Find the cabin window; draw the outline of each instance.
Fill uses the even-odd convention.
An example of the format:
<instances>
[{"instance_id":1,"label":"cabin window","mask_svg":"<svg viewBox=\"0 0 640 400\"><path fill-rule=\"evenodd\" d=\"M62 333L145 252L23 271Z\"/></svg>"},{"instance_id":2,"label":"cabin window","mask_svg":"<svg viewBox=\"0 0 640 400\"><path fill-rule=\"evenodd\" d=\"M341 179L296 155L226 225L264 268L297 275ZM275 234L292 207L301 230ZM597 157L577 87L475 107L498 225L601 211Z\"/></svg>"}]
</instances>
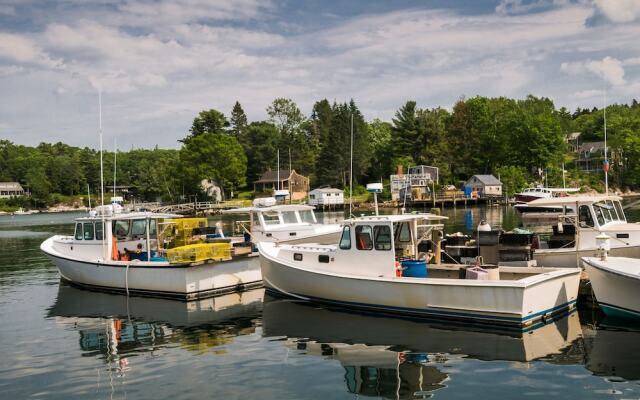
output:
<instances>
[{"instance_id":1,"label":"cabin window","mask_svg":"<svg viewBox=\"0 0 640 400\"><path fill-rule=\"evenodd\" d=\"M407 222L404 222L400 223L395 228L396 232L396 238L398 242L410 242L411 240L411 234L409 225Z\"/></svg>"},{"instance_id":2,"label":"cabin window","mask_svg":"<svg viewBox=\"0 0 640 400\"><path fill-rule=\"evenodd\" d=\"M351 249L351 244L350 227L346 225L343 229L343 230L339 245L340 249L345 250Z\"/></svg>"},{"instance_id":3,"label":"cabin window","mask_svg":"<svg viewBox=\"0 0 640 400\"><path fill-rule=\"evenodd\" d=\"M157 234L157 220L153 219L149 220L149 232L150 236L155 237Z\"/></svg>"},{"instance_id":4,"label":"cabin window","mask_svg":"<svg viewBox=\"0 0 640 400\"><path fill-rule=\"evenodd\" d=\"M622 221L626 221L626 218L623 210L621 205L619 201L614 201L613 203L618 213L619 219Z\"/></svg>"},{"instance_id":5,"label":"cabin window","mask_svg":"<svg viewBox=\"0 0 640 400\"><path fill-rule=\"evenodd\" d=\"M265 225L277 225L280 223L280 219L278 213L273 213L263 212L262 215Z\"/></svg>"},{"instance_id":6,"label":"cabin window","mask_svg":"<svg viewBox=\"0 0 640 400\"><path fill-rule=\"evenodd\" d=\"M134 239L139 238L144 236L146 232L146 220L133 220L132 223L131 230L131 234Z\"/></svg>"},{"instance_id":7,"label":"cabin window","mask_svg":"<svg viewBox=\"0 0 640 400\"><path fill-rule=\"evenodd\" d=\"M315 195L314 194L310 194L309 196L311 200L314 200L315 199Z\"/></svg>"},{"instance_id":8,"label":"cabin window","mask_svg":"<svg viewBox=\"0 0 640 400\"><path fill-rule=\"evenodd\" d=\"M94 227L93 223L89 222L90 223L84 223L83 226L83 234L84 240L94 240Z\"/></svg>"},{"instance_id":9,"label":"cabin window","mask_svg":"<svg viewBox=\"0 0 640 400\"><path fill-rule=\"evenodd\" d=\"M593 227L594 223L589 207L585 205L581 205L579 209L579 220L580 226L585 228L588 227Z\"/></svg>"},{"instance_id":10,"label":"cabin window","mask_svg":"<svg viewBox=\"0 0 640 400\"><path fill-rule=\"evenodd\" d=\"M121 220L117 220L119 221L115 221L115 222L113 230L113 234L117 237L118 240L121 240L126 239L127 236L129 231L129 221Z\"/></svg>"},{"instance_id":11,"label":"cabin window","mask_svg":"<svg viewBox=\"0 0 640 400\"><path fill-rule=\"evenodd\" d=\"M372 230L371 226L365 225L358 225L355 230L356 242L356 246L358 250L373 250L373 245Z\"/></svg>"},{"instance_id":12,"label":"cabin window","mask_svg":"<svg viewBox=\"0 0 640 400\"><path fill-rule=\"evenodd\" d=\"M104 238L103 233L104 231L102 222L96 222L95 225L95 239L98 240L103 240Z\"/></svg>"},{"instance_id":13,"label":"cabin window","mask_svg":"<svg viewBox=\"0 0 640 400\"><path fill-rule=\"evenodd\" d=\"M75 240L83 240L83 231L81 222L76 224L75 233Z\"/></svg>"},{"instance_id":14,"label":"cabin window","mask_svg":"<svg viewBox=\"0 0 640 400\"><path fill-rule=\"evenodd\" d=\"M303 259L303 254L301 253L294 253L293 258L296 261L302 261Z\"/></svg>"},{"instance_id":15,"label":"cabin window","mask_svg":"<svg viewBox=\"0 0 640 400\"><path fill-rule=\"evenodd\" d=\"M375 250L391 250L391 231L389 226L383 225L375 226L374 227Z\"/></svg>"},{"instance_id":16,"label":"cabin window","mask_svg":"<svg viewBox=\"0 0 640 400\"><path fill-rule=\"evenodd\" d=\"M288 211L282 213L283 221L285 223L290 223L288 224L297 223L298 221L294 211Z\"/></svg>"},{"instance_id":17,"label":"cabin window","mask_svg":"<svg viewBox=\"0 0 640 400\"><path fill-rule=\"evenodd\" d=\"M306 211L301 211L299 212L301 221L307 223L315 223L316 221L314 217L314 214L312 210L304 210Z\"/></svg>"},{"instance_id":18,"label":"cabin window","mask_svg":"<svg viewBox=\"0 0 640 400\"><path fill-rule=\"evenodd\" d=\"M596 216L597 222L598 220L599 225L603 225L605 223L605 219L602 208L594 204L594 211Z\"/></svg>"},{"instance_id":19,"label":"cabin window","mask_svg":"<svg viewBox=\"0 0 640 400\"><path fill-rule=\"evenodd\" d=\"M611 200L607 200L606 203L609 208L613 221L614 220L624 221L624 214L621 209L619 211L617 206L616 208L616 203L619 203Z\"/></svg>"}]
</instances>

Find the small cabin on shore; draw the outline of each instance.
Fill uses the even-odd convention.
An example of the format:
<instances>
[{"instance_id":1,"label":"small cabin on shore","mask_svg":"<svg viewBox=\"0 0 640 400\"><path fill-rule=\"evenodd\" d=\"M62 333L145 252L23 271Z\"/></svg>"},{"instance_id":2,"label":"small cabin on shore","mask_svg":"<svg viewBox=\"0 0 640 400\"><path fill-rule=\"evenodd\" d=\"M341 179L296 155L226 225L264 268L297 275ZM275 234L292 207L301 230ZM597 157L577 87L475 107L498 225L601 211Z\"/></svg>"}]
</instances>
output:
<instances>
[{"instance_id":1,"label":"small cabin on shore","mask_svg":"<svg viewBox=\"0 0 640 400\"><path fill-rule=\"evenodd\" d=\"M309 192L309 199L308 204L314 206L321 206L344 205L344 193L341 189L326 187L328 188L317 188Z\"/></svg>"},{"instance_id":2,"label":"small cabin on shore","mask_svg":"<svg viewBox=\"0 0 640 400\"><path fill-rule=\"evenodd\" d=\"M7 198L21 196L25 194L24 190L20 183L16 182L0 182L0 198Z\"/></svg>"},{"instance_id":3,"label":"small cabin on shore","mask_svg":"<svg viewBox=\"0 0 640 400\"><path fill-rule=\"evenodd\" d=\"M502 182L492 175L473 175L465 184L465 188L470 189L475 192L477 192L478 197L481 198L502 197Z\"/></svg>"},{"instance_id":4,"label":"small cabin on shore","mask_svg":"<svg viewBox=\"0 0 640 400\"><path fill-rule=\"evenodd\" d=\"M268 170L262 174L261 178L254 182L254 192L264 192L268 190L289 190L291 200L300 200L305 198L310 189L309 178L299 174L294 170L279 170L279 174L277 170Z\"/></svg>"}]
</instances>

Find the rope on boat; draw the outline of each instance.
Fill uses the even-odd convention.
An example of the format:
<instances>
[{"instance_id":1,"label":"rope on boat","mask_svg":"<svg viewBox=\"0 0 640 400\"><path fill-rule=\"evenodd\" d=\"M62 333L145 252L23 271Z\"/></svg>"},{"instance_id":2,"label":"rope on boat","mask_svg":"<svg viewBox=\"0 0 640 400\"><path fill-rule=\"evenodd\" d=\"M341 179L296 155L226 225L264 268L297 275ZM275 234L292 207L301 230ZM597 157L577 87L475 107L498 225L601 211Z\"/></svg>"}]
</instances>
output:
<instances>
[{"instance_id":1,"label":"rope on boat","mask_svg":"<svg viewBox=\"0 0 640 400\"><path fill-rule=\"evenodd\" d=\"M130 264L131 263L127 263L126 265L125 274L125 288L127 297L129 297L128 279L128 272Z\"/></svg>"}]
</instances>

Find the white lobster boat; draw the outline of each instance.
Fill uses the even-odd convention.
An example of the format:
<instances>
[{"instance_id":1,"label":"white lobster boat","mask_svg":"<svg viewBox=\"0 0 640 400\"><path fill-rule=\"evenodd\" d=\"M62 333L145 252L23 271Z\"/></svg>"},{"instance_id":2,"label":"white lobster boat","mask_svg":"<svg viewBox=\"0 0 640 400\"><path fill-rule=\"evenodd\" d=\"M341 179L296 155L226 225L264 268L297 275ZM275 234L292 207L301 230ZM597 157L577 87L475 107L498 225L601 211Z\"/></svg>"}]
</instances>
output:
<instances>
[{"instance_id":1,"label":"white lobster boat","mask_svg":"<svg viewBox=\"0 0 640 400\"><path fill-rule=\"evenodd\" d=\"M556 215L555 222L552 226L554 232L547 239L541 238L539 248L534 250L533 257L538 266L553 267L580 267L580 257L592 257L598 255L598 246L595 238L603 233L612 238L610 255L623 257L640 258L640 223L628 223L620 201L621 197L615 196L597 195L595 196L572 196L534 200L527 204L534 206L548 206L557 207L564 210Z\"/></svg>"},{"instance_id":2,"label":"white lobster boat","mask_svg":"<svg viewBox=\"0 0 640 400\"><path fill-rule=\"evenodd\" d=\"M593 257L585 257L582 262L588 274L597 302L606 314L613 317L640 319L640 260L620 257L608 257L604 259Z\"/></svg>"},{"instance_id":3,"label":"white lobster boat","mask_svg":"<svg viewBox=\"0 0 640 400\"><path fill-rule=\"evenodd\" d=\"M79 286L102 291L125 292L129 294L189 300L215 296L262 286L261 276L257 254L252 252L250 247L232 247L228 240L222 240L218 243L178 247L164 251L166 238L161 237L163 228L181 216L146 212L120 212L118 205L101 206L88 216L76 219L74 236L55 235L41 243L41 249L59 269L62 279ZM129 253L131 257L120 257L125 253Z\"/></svg>"},{"instance_id":4,"label":"white lobster boat","mask_svg":"<svg viewBox=\"0 0 640 400\"><path fill-rule=\"evenodd\" d=\"M318 223L313 206L292 204L288 205L258 206L232 209L222 211L223 214L234 215L249 215L249 221L238 221L236 224L241 232L249 234L254 243L265 241L286 241L290 243L303 243L311 241L315 243L324 244L335 243L341 234L341 226L337 224L324 224Z\"/></svg>"},{"instance_id":5,"label":"white lobster boat","mask_svg":"<svg viewBox=\"0 0 640 400\"><path fill-rule=\"evenodd\" d=\"M498 279L488 280L459 279L461 265L439 265L440 242L442 238L442 225L432 223L445 218L430 214L410 214L405 215L360 217L346 221L338 245L294 245L262 242L258 245L264 284L268 290L296 298L332 305L393 314L467 320L495 324L513 325L523 327L574 307L577 299L580 272L578 268L568 269L527 267L499 267ZM424 252L430 244L437 264L429 264L427 278L397 276L397 264L404 256L422 263L428 255Z\"/></svg>"}]
</instances>

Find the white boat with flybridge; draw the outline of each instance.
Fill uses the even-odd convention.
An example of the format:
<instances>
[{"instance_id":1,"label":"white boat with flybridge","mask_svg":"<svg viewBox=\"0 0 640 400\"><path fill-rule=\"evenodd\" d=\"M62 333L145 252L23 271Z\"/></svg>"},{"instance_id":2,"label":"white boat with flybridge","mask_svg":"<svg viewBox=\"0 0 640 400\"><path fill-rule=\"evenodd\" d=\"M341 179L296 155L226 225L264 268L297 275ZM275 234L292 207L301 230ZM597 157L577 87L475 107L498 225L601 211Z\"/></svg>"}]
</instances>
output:
<instances>
[{"instance_id":1,"label":"white boat with flybridge","mask_svg":"<svg viewBox=\"0 0 640 400\"><path fill-rule=\"evenodd\" d=\"M78 286L102 291L123 292L128 294L189 300L210 297L260 287L262 283L257 253L252 251L252 245L235 245L214 227L208 227L206 218L183 218L178 215L147 212L126 212L117 203L98 207L86 216L75 219L75 232L73 236L56 235L44 241L40 248L58 268L62 279Z\"/></svg>"},{"instance_id":2,"label":"white boat with flybridge","mask_svg":"<svg viewBox=\"0 0 640 400\"><path fill-rule=\"evenodd\" d=\"M598 237L601 252L600 257L586 257L582 259L584 267L588 274L595 297L599 305L608 316L640 320L640 259L621 257L609 257L611 246L611 239L608 235L604 234Z\"/></svg>"},{"instance_id":3,"label":"white boat with flybridge","mask_svg":"<svg viewBox=\"0 0 640 400\"><path fill-rule=\"evenodd\" d=\"M258 244L263 281L269 292L321 304L395 315L463 320L479 323L525 327L575 307L581 270L576 268L508 267L483 265L479 259L477 265L443 264L440 259L444 217L432 214L403 214L382 216L366 216L345 220L339 241L332 245L304 244L289 244L262 242Z\"/></svg>"},{"instance_id":4,"label":"white boat with flybridge","mask_svg":"<svg viewBox=\"0 0 640 400\"><path fill-rule=\"evenodd\" d=\"M581 189L577 188L562 188L540 187L536 187L534 188L528 188L515 195L515 203L514 208L518 211L523 213L528 212L547 212L562 211L562 207L552 206L535 206L529 203L539 199L560 198L565 197L572 193L577 193Z\"/></svg>"},{"instance_id":5,"label":"white boat with flybridge","mask_svg":"<svg viewBox=\"0 0 640 400\"><path fill-rule=\"evenodd\" d=\"M533 258L538 266L553 267L580 267L580 257L592 257L597 255L598 251L597 237L603 233L611 237L611 247L610 254L614 256L640 258L640 223L629 223L626 218L620 197L611 195L582 195L557 198L548 198L536 200L528 203L535 206L551 206L559 208L563 211L555 214L551 220L547 219L539 223L523 218L525 226L537 231L533 251ZM546 232L540 229L546 227Z\"/></svg>"},{"instance_id":6,"label":"white boat with flybridge","mask_svg":"<svg viewBox=\"0 0 640 400\"><path fill-rule=\"evenodd\" d=\"M245 240L250 240L255 243L266 241L285 241L289 243L299 243L312 242L322 244L335 243L341 234L341 226L337 224L324 224L318 223L313 206L298 204L285 204L266 206L261 206L256 202L254 206L221 211L226 215L249 215L249 221L236 221L234 230L245 235Z\"/></svg>"}]
</instances>

